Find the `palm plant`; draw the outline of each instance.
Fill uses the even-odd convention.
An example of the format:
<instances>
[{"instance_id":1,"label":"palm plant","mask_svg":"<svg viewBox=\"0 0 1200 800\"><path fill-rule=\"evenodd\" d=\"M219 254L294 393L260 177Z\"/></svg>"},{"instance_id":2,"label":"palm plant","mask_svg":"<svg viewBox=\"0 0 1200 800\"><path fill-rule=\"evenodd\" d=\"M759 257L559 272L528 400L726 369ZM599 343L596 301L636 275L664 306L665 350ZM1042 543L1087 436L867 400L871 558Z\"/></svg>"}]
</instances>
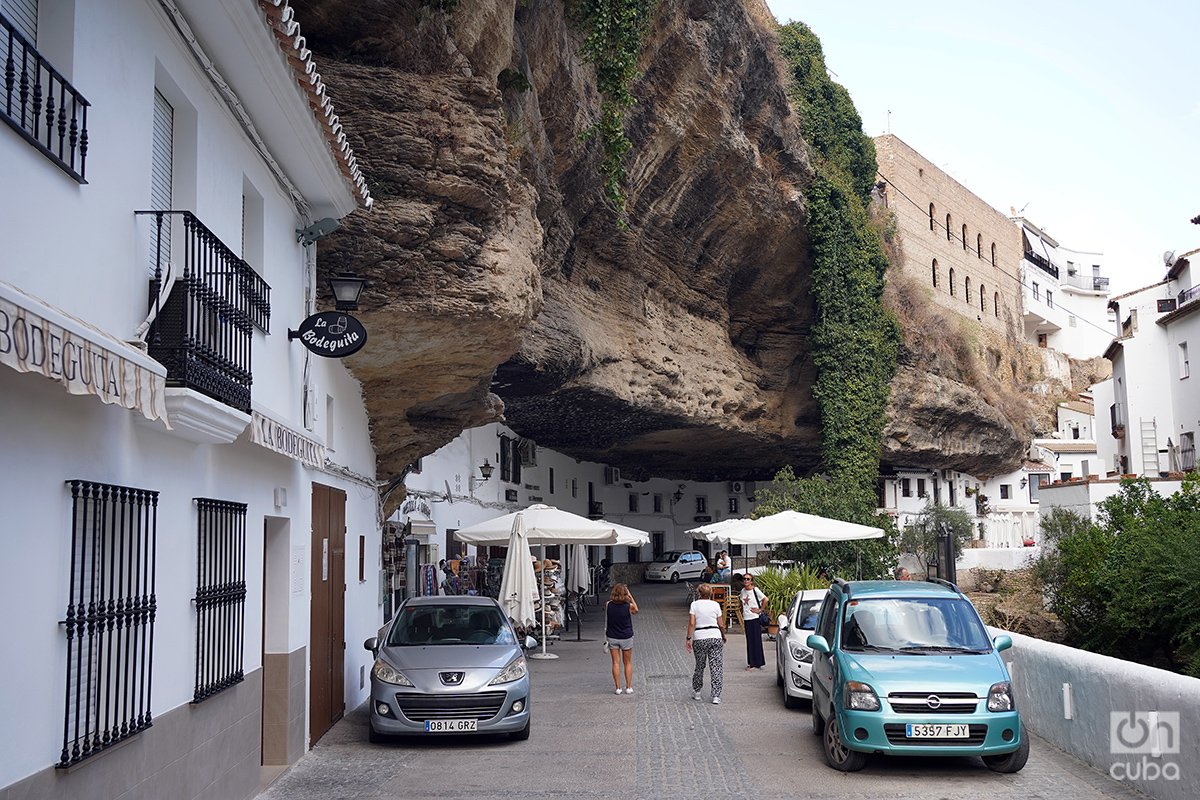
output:
<instances>
[{"instance_id":1,"label":"palm plant","mask_svg":"<svg viewBox=\"0 0 1200 800\"><path fill-rule=\"evenodd\" d=\"M755 584L767 598L766 606L769 618L773 621L782 613L787 611L797 592L808 589L825 588L828 584L820 578L818 572L815 568L805 565L784 570L772 567L765 570L755 576Z\"/></svg>"}]
</instances>

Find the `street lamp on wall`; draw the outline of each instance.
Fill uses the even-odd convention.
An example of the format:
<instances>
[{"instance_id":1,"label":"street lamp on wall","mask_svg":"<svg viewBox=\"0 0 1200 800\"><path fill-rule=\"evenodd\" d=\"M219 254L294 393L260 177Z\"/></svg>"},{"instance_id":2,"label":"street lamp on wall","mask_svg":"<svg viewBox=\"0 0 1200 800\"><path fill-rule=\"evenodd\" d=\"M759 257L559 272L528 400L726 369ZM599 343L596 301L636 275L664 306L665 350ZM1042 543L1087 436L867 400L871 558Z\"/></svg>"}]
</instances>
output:
<instances>
[{"instance_id":1,"label":"street lamp on wall","mask_svg":"<svg viewBox=\"0 0 1200 800\"><path fill-rule=\"evenodd\" d=\"M351 273L341 273L329 277L328 282L335 299L337 311L354 311L358 309L358 301L367 281Z\"/></svg>"},{"instance_id":2,"label":"street lamp on wall","mask_svg":"<svg viewBox=\"0 0 1200 800\"><path fill-rule=\"evenodd\" d=\"M478 482L485 482L491 477L495 468L494 466L490 464L486 457L484 463L478 467L481 477Z\"/></svg>"}]
</instances>

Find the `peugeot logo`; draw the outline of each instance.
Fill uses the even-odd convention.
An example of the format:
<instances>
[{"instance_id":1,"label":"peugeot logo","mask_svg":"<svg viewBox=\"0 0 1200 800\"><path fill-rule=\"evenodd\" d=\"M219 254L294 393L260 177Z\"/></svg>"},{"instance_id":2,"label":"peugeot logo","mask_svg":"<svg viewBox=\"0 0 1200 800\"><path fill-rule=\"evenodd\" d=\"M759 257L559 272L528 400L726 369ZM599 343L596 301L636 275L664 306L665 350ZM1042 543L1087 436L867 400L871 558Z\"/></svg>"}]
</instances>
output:
<instances>
[{"instance_id":1,"label":"peugeot logo","mask_svg":"<svg viewBox=\"0 0 1200 800\"><path fill-rule=\"evenodd\" d=\"M930 709L938 709L942 704L941 699L936 695L931 695L925 700Z\"/></svg>"},{"instance_id":2,"label":"peugeot logo","mask_svg":"<svg viewBox=\"0 0 1200 800\"><path fill-rule=\"evenodd\" d=\"M464 672L443 672L439 674L440 679L444 685L459 685L462 683L464 676Z\"/></svg>"}]
</instances>

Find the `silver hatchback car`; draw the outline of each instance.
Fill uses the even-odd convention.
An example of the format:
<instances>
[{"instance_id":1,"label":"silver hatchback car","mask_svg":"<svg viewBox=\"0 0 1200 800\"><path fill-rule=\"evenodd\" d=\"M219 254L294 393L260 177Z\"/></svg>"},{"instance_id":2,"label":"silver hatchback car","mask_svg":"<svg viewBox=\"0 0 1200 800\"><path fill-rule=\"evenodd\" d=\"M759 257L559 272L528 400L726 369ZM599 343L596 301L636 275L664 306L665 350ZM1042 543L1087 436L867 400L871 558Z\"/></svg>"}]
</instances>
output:
<instances>
[{"instance_id":1,"label":"silver hatchback car","mask_svg":"<svg viewBox=\"0 0 1200 800\"><path fill-rule=\"evenodd\" d=\"M371 672L370 740L378 743L393 735L507 733L514 739L528 739L531 728L531 692L526 661L521 644L502 608L491 598L468 596L434 596L409 599L402 604L382 640L372 637L363 646L377 656Z\"/></svg>"}]
</instances>

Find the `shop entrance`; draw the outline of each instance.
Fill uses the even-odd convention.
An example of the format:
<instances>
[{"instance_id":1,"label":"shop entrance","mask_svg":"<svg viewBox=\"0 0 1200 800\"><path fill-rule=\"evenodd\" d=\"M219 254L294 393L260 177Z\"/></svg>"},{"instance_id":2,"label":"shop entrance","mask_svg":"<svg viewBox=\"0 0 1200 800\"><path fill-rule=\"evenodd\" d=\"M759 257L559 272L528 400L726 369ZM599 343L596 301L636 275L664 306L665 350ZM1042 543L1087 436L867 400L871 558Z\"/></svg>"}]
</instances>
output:
<instances>
[{"instance_id":1,"label":"shop entrance","mask_svg":"<svg viewBox=\"0 0 1200 800\"><path fill-rule=\"evenodd\" d=\"M345 651L344 620L345 596L345 516L346 494L341 490L315 483L312 487L312 512L310 634L310 746L316 743L344 714L344 673Z\"/></svg>"}]
</instances>

